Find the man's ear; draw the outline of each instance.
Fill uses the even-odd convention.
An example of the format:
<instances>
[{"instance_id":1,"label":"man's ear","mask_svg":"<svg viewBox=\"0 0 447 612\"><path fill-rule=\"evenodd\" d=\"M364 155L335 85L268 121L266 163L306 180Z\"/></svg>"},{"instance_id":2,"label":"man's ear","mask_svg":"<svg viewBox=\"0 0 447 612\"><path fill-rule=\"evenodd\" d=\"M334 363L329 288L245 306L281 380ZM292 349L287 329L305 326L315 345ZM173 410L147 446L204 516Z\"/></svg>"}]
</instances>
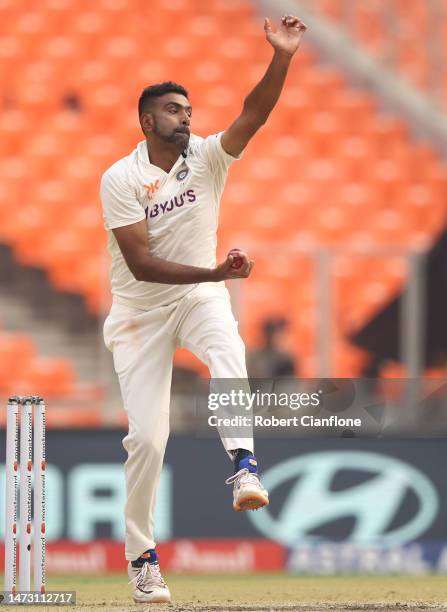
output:
<instances>
[{"instance_id":1,"label":"man's ear","mask_svg":"<svg viewBox=\"0 0 447 612\"><path fill-rule=\"evenodd\" d=\"M146 112L140 116L140 124L144 133L147 134L152 132L153 131L154 123L154 119L152 113Z\"/></svg>"}]
</instances>

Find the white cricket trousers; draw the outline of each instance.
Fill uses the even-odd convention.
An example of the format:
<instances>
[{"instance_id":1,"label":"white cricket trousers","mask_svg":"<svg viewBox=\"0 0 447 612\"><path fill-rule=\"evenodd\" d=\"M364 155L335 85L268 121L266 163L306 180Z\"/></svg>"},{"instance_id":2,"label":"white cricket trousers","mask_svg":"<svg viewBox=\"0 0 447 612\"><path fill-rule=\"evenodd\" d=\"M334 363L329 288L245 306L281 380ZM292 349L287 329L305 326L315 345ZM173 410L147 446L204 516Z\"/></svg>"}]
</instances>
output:
<instances>
[{"instance_id":1,"label":"white cricket trousers","mask_svg":"<svg viewBox=\"0 0 447 612\"><path fill-rule=\"evenodd\" d=\"M128 455L125 465L126 490L125 523L126 528L125 553L127 560L136 560L146 549L155 547L154 532L154 513L156 497L169 430L169 412L173 357L176 347L186 347L209 367L212 378L246 379L245 348L232 313L229 294L224 285L200 284L176 303L145 311L114 302L104 324L104 338L107 348L113 352L114 366L118 376L124 405L129 420L129 431L122 443ZM253 438L225 438L221 439L227 451L243 448L253 451Z\"/></svg>"}]
</instances>

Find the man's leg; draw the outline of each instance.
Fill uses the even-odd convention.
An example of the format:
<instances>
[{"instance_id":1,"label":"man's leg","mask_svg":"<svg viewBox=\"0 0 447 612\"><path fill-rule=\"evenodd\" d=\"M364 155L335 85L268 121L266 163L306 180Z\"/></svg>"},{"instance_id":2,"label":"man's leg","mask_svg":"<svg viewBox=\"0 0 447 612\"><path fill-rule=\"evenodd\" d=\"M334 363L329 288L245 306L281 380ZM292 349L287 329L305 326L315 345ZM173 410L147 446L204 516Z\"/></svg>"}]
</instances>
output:
<instances>
[{"instance_id":1,"label":"man's leg","mask_svg":"<svg viewBox=\"0 0 447 612\"><path fill-rule=\"evenodd\" d=\"M215 390L221 392L228 391L230 387L240 389L246 393L250 392L245 361L245 346L238 332L237 324L232 313L229 292L223 287L211 287L204 285L199 287L181 300L176 317L181 321L176 330L179 344L192 352L209 367ZM231 435L231 430L220 430L223 445L232 459L232 451L242 448L253 452L253 438L251 434L251 428L244 428L244 437Z\"/></svg>"},{"instance_id":2,"label":"man's leg","mask_svg":"<svg viewBox=\"0 0 447 612\"><path fill-rule=\"evenodd\" d=\"M164 308L146 312L114 304L104 327L104 336L107 347L113 351L115 369L118 375L124 404L129 419L129 432L122 442L128 454L125 469L127 497L125 511L126 536L125 553L127 560L134 561L147 550L155 548L154 533L154 512L156 497L169 430L169 408L174 340L169 329L169 315L173 309Z\"/></svg>"},{"instance_id":3,"label":"man's leg","mask_svg":"<svg viewBox=\"0 0 447 612\"><path fill-rule=\"evenodd\" d=\"M212 378L213 391L222 392L234 390L250 393L245 362L245 346L239 335L236 322L232 313L229 295L226 289L204 286L200 286L181 300L176 317L179 322L175 329L180 344L193 352L209 367ZM257 464L254 454L252 427L245 427L241 436L231 430L218 428L223 444L234 463L235 475L226 480L228 484L234 483L234 497L233 506L235 510L255 509L268 504L268 493L262 486L257 475Z\"/></svg>"}]
</instances>

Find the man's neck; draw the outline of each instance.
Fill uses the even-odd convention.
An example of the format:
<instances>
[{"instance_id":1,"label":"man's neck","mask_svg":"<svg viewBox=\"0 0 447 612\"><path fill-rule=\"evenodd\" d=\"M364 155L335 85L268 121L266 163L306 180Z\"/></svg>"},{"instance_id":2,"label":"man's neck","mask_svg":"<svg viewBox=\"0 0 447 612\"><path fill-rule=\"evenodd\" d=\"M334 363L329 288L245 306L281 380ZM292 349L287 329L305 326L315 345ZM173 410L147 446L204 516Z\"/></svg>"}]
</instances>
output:
<instances>
[{"instance_id":1,"label":"man's neck","mask_svg":"<svg viewBox=\"0 0 447 612\"><path fill-rule=\"evenodd\" d=\"M150 163L160 168L167 173L169 173L182 152L176 147L165 143L161 144L154 140L146 141Z\"/></svg>"}]
</instances>

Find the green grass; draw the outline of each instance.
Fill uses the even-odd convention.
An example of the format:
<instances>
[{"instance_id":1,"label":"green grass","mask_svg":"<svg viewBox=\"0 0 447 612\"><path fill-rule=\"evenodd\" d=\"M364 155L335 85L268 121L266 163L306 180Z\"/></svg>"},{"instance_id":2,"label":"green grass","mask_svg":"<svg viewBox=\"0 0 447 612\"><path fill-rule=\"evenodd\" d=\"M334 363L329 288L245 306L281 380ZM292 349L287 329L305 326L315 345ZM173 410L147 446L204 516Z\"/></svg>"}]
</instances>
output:
<instances>
[{"instance_id":1,"label":"green grass","mask_svg":"<svg viewBox=\"0 0 447 612\"><path fill-rule=\"evenodd\" d=\"M359 609L355 604L363 604L363 609L379 609L373 607L365 608L364 604L380 604L380 610L395 609L408 602L414 603L414 607L408 606L406 610L430 608L440 609L447 604L447 578L440 576L423 576L419 577L389 576L385 577L373 576L313 577L269 574L265 575L212 576L166 576L173 598L174 605L156 606L138 606L131 603L131 587L127 585L127 576L121 575L52 577L48 582L48 590L75 590L77 594L77 605L82 610L107 610L120 611L149 609L153 611L161 609L168 611L207 610L218 609L222 610L251 609L271 610L288 608L308 611L330 609L336 610Z\"/></svg>"}]
</instances>

